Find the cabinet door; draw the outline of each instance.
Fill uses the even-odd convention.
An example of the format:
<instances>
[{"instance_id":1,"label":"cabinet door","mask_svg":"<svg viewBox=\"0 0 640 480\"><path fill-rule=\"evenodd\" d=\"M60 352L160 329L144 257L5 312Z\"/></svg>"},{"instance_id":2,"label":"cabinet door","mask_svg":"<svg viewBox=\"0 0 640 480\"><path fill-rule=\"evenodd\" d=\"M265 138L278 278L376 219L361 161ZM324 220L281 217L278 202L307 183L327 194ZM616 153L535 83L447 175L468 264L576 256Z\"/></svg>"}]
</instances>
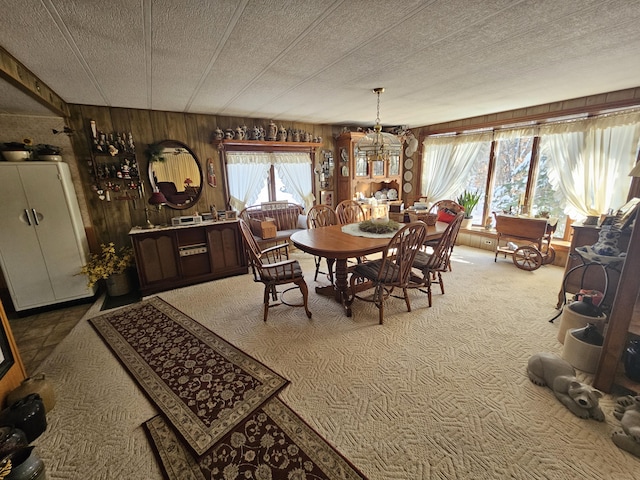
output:
<instances>
[{"instance_id":1,"label":"cabinet door","mask_svg":"<svg viewBox=\"0 0 640 480\"><path fill-rule=\"evenodd\" d=\"M31 306L36 306L54 302L55 298L44 259L41 250L30 206L27 200L17 165L5 165L0 168L0 233L0 258L4 275L16 310L22 310Z\"/></svg>"},{"instance_id":2,"label":"cabinet door","mask_svg":"<svg viewBox=\"0 0 640 480\"><path fill-rule=\"evenodd\" d=\"M179 277L178 262L176 258L178 249L173 232L161 233L146 235L139 234L133 237L133 241L136 254L136 262L142 290L144 295L145 288L154 283L178 279Z\"/></svg>"},{"instance_id":3,"label":"cabinet door","mask_svg":"<svg viewBox=\"0 0 640 480\"><path fill-rule=\"evenodd\" d=\"M86 251L81 244L86 241L83 228L79 233L78 218L74 222L73 210L79 210L74 192L70 184L70 176L64 176L67 165L50 164L52 165L26 165L27 168L20 168L20 174L31 212L36 218L35 230L48 274L48 278L56 301L67 300L91 296L93 292L87 286L87 278L83 275L79 275L81 267L86 263Z\"/></svg>"},{"instance_id":4,"label":"cabinet door","mask_svg":"<svg viewBox=\"0 0 640 480\"><path fill-rule=\"evenodd\" d=\"M389 167L388 176L399 176L400 174L400 156L398 155L391 155L389 161Z\"/></svg>"},{"instance_id":5,"label":"cabinet door","mask_svg":"<svg viewBox=\"0 0 640 480\"><path fill-rule=\"evenodd\" d=\"M245 268L244 251L241 246L239 232L237 223L230 223L212 226L207 228L208 247L210 254L212 272L217 276L223 276L227 273L237 273Z\"/></svg>"}]
</instances>

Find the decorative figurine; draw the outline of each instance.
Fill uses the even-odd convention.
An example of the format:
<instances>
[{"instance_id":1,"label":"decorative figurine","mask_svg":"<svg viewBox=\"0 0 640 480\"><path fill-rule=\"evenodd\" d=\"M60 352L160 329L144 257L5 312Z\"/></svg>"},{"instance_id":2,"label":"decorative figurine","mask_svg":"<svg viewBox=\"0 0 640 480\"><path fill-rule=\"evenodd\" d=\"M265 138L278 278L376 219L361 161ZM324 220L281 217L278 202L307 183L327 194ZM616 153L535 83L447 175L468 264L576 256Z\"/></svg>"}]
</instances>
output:
<instances>
[{"instance_id":1,"label":"decorative figurine","mask_svg":"<svg viewBox=\"0 0 640 480\"><path fill-rule=\"evenodd\" d=\"M579 418L592 418L598 421L604 421L605 417L599 405L599 400L603 394L599 391L586 384L579 382L576 377L574 368L566 361L555 354L542 352L535 354L529 359L527 370L530 380L535 384L541 386L548 386L554 393L557 399Z\"/></svg>"},{"instance_id":2,"label":"decorative figurine","mask_svg":"<svg viewBox=\"0 0 640 480\"><path fill-rule=\"evenodd\" d=\"M287 141L287 131L284 126L281 125L278 132L278 141L282 141L281 142Z\"/></svg>"},{"instance_id":3,"label":"decorative figurine","mask_svg":"<svg viewBox=\"0 0 640 480\"><path fill-rule=\"evenodd\" d=\"M270 121L268 128L267 140L270 141L275 141L277 140L278 128L276 124L272 121Z\"/></svg>"},{"instance_id":4,"label":"decorative figurine","mask_svg":"<svg viewBox=\"0 0 640 480\"><path fill-rule=\"evenodd\" d=\"M612 433L612 440L618 447L640 458L640 396L632 396L628 395L617 399L613 415L621 422L622 430L617 430Z\"/></svg>"}]
</instances>

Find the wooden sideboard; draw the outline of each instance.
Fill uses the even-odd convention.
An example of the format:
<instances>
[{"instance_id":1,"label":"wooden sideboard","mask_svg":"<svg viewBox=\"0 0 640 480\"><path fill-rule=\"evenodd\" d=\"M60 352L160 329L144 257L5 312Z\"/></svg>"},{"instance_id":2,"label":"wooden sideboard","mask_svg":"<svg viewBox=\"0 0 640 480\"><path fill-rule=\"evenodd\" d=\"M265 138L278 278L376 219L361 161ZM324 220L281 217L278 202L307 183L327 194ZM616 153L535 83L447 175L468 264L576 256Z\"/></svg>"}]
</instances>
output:
<instances>
[{"instance_id":1,"label":"wooden sideboard","mask_svg":"<svg viewBox=\"0 0 640 480\"><path fill-rule=\"evenodd\" d=\"M242 239L237 220L218 222L205 222L193 225L147 229L135 227L129 233L134 250L141 292L143 296L167 290L235 275L246 274L248 270Z\"/></svg>"},{"instance_id":2,"label":"wooden sideboard","mask_svg":"<svg viewBox=\"0 0 640 480\"><path fill-rule=\"evenodd\" d=\"M612 306L620 276L621 264L607 268L608 278L607 292L604 292L605 279L603 267L590 267L586 270L580 269L574 271L567 277L567 273L573 268L583 263L575 251L576 247L594 245L598 240L600 228L596 226L586 226L579 224L572 224L573 232L570 249L565 268L564 291L560 289L557 308L564 304L564 295L577 293L581 288L597 290L604 293L603 306ZM622 251L626 251L629 243L630 231L625 229L621 234L618 245Z\"/></svg>"}]
</instances>

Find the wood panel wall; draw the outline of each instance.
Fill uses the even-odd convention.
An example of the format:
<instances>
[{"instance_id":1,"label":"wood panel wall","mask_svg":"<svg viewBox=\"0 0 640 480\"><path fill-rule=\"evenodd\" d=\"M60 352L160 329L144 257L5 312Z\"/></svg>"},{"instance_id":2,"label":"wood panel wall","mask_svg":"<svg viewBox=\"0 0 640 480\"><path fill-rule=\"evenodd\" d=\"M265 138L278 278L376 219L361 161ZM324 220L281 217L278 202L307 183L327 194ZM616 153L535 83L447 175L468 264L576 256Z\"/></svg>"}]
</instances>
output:
<instances>
[{"instance_id":1,"label":"wood panel wall","mask_svg":"<svg viewBox=\"0 0 640 480\"><path fill-rule=\"evenodd\" d=\"M201 197L193 207L185 210L174 210L164 207L159 212L149 205L152 223L170 223L171 217L209 211L210 205L215 205L220 210L228 201L224 198L223 169L217 149L211 143L214 130L218 127L224 129L245 125L250 129L254 126L268 126L270 119L259 119L105 107L70 104L69 124L77 133L72 138L92 225L87 228L91 248L95 252L100 243L113 242L117 245L130 245L128 233L132 227L145 224L145 206L151 191L148 175L148 161L144 153L149 144L165 140L176 140L187 144L197 156L206 178L206 160L213 157L218 186L214 188L205 183ZM115 200L116 194L112 196L112 201L99 200L97 193L91 189L91 163L90 120L96 121L97 129L105 133L118 132L131 132L136 146L136 158L144 184L145 198L134 201ZM334 151L333 126L293 122L277 121L278 126L282 125L286 128L300 129L323 138L322 148ZM321 155L316 155L316 161L321 160Z\"/></svg>"}]
</instances>

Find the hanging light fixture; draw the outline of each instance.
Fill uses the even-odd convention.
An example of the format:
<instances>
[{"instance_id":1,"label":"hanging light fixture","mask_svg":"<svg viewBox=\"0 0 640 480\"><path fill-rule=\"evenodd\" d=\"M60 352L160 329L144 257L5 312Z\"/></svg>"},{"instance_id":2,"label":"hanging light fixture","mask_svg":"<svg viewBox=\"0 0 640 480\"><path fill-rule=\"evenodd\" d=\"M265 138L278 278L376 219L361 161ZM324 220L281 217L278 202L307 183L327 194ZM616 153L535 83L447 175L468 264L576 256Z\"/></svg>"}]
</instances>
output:
<instances>
[{"instance_id":1,"label":"hanging light fixture","mask_svg":"<svg viewBox=\"0 0 640 480\"><path fill-rule=\"evenodd\" d=\"M364 154L368 162L377 161L383 161L387 164L391 156L399 156L401 151L402 146L400 141L397 136L386 132L382 132L382 127L380 123L380 94L384 92L384 87L373 88L373 93L377 93L377 113L376 122L372 133L368 133L357 142L356 147L356 151Z\"/></svg>"}]
</instances>

